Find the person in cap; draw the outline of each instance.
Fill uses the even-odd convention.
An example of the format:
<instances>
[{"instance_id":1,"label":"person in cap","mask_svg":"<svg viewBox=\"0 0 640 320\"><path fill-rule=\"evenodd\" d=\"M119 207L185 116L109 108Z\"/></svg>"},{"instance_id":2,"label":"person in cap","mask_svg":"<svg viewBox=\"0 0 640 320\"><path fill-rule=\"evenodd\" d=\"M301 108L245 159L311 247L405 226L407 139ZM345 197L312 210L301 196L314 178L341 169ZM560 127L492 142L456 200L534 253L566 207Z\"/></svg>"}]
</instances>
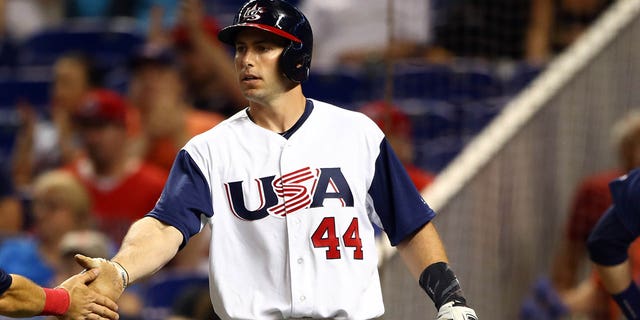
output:
<instances>
[{"instance_id":1,"label":"person in cap","mask_svg":"<svg viewBox=\"0 0 640 320\"><path fill-rule=\"evenodd\" d=\"M219 39L235 48L236 79L249 105L212 129L191 139L178 154L162 194L155 207L130 228L118 253L109 261L88 258L81 260L83 266L105 270L91 286L115 300L130 283L152 275L204 228L211 228L209 269L211 301L220 319L374 319L384 313L373 224L383 227L418 283L433 300L438 310L438 319L473 320L478 318L468 305L457 279L449 265L445 250L432 221L435 215L418 192L378 126L365 115L305 97L301 83L308 78L313 44L312 26L301 11L284 1L276 0L250 0L242 6L231 25L219 31Z\"/></svg>"},{"instance_id":2,"label":"person in cap","mask_svg":"<svg viewBox=\"0 0 640 320\"><path fill-rule=\"evenodd\" d=\"M129 148L129 136L127 130L127 120L130 106L117 92L105 89L95 89L89 93L74 114L74 121L77 128L84 155L66 167L78 178L88 191L92 202L91 210L97 222L98 228L118 244L129 226L151 209L161 193L167 174L161 169L145 162L132 154Z\"/></svg>"}]
</instances>

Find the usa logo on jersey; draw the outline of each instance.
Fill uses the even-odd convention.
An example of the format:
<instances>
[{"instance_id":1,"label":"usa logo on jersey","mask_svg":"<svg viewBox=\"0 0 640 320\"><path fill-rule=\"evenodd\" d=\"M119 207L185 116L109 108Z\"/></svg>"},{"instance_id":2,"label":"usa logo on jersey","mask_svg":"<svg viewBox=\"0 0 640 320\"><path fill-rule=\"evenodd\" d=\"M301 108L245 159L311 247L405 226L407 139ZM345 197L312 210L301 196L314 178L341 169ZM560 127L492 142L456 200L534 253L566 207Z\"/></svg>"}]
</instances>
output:
<instances>
[{"instance_id":1,"label":"usa logo on jersey","mask_svg":"<svg viewBox=\"0 0 640 320\"><path fill-rule=\"evenodd\" d=\"M277 178L273 175L256 179L252 182L242 181L229 182L224 184L227 198L231 211L239 218L245 220L258 220L268 216L283 217L305 208L325 207L325 201L332 201L343 207L353 207L353 196L350 188L340 168L323 168L313 169L306 167L283 175ZM247 207L258 207L252 209Z\"/></svg>"}]
</instances>

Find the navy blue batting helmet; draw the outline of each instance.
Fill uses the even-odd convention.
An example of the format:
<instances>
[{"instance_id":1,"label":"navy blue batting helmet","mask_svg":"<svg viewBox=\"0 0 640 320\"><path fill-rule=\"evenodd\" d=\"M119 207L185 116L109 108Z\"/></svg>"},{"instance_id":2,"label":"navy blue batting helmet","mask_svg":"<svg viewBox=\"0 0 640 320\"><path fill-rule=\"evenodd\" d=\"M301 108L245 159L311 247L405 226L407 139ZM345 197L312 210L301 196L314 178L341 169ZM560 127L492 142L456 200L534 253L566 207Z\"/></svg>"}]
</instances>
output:
<instances>
[{"instance_id":1,"label":"navy blue batting helmet","mask_svg":"<svg viewBox=\"0 0 640 320\"><path fill-rule=\"evenodd\" d=\"M279 66L287 78L294 82L299 83L307 79L309 75L313 45L313 37L311 27L307 19L302 12L292 5L284 1L278 0L250 0L243 5L235 17L232 24L222 29L218 35L219 40L230 45L234 45L237 32L242 28L251 27L267 31L289 40L289 44L284 49L279 60Z\"/></svg>"}]
</instances>

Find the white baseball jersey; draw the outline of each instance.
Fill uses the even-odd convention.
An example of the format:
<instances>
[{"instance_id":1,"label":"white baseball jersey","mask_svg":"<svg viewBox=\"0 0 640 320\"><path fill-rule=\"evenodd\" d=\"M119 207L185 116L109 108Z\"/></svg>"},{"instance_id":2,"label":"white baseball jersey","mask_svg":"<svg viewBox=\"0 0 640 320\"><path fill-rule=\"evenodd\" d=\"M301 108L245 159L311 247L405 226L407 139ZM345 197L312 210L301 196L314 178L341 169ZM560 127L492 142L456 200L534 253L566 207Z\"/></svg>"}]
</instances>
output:
<instances>
[{"instance_id":1,"label":"white baseball jersey","mask_svg":"<svg viewBox=\"0 0 640 320\"><path fill-rule=\"evenodd\" d=\"M291 129L281 135L256 125L244 110L188 142L178 155L160 200L149 215L174 226L182 232L186 241L207 223L212 226L210 257L210 292L215 311L223 319L277 319L298 318L369 319L382 315L384 310L378 273L373 222L383 228L394 245L430 221L435 215L423 200L377 126L365 115L309 99L302 117Z\"/></svg>"}]
</instances>

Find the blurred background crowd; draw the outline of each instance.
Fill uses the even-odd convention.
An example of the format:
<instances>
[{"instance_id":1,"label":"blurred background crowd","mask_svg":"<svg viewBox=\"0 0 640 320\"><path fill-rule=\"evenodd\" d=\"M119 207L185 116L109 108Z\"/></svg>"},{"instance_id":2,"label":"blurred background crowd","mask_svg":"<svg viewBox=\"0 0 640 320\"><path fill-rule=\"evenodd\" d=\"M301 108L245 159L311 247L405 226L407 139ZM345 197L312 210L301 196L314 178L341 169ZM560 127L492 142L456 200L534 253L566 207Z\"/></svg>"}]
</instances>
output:
<instances>
[{"instance_id":1,"label":"blurred background crowd","mask_svg":"<svg viewBox=\"0 0 640 320\"><path fill-rule=\"evenodd\" d=\"M0 0L0 266L8 272L25 275L44 287L52 285L78 271L71 256L75 253L110 258L131 223L146 214L155 204L178 150L193 136L207 130L248 105L238 89L233 66L233 52L217 41L217 30L230 23L242 0ZM610 0L329 0L289 0L308 16L314 31L314 47L311 76L303 85L304 95L368 114L385 132L419 190L424 190L458 153L477 134L560 53L572 44L614 1ZM120 313L127 319L209 319L213 317L207 294L207 231L192 240L159 276L128 289L120 302ZM580 285L576 270L584 257L584 239L606 205L606 180L640 164L639 150L640 126L639 121L617 130L623 165L600 179L601 204L588 219L573 213L564 250L553 280L563 306L587 314L595 312L584 306L585 299L573 290ZM597 205L578 201L595 201L593 196L576 197L574 207Z\"/></svg>"}]
</instances>

